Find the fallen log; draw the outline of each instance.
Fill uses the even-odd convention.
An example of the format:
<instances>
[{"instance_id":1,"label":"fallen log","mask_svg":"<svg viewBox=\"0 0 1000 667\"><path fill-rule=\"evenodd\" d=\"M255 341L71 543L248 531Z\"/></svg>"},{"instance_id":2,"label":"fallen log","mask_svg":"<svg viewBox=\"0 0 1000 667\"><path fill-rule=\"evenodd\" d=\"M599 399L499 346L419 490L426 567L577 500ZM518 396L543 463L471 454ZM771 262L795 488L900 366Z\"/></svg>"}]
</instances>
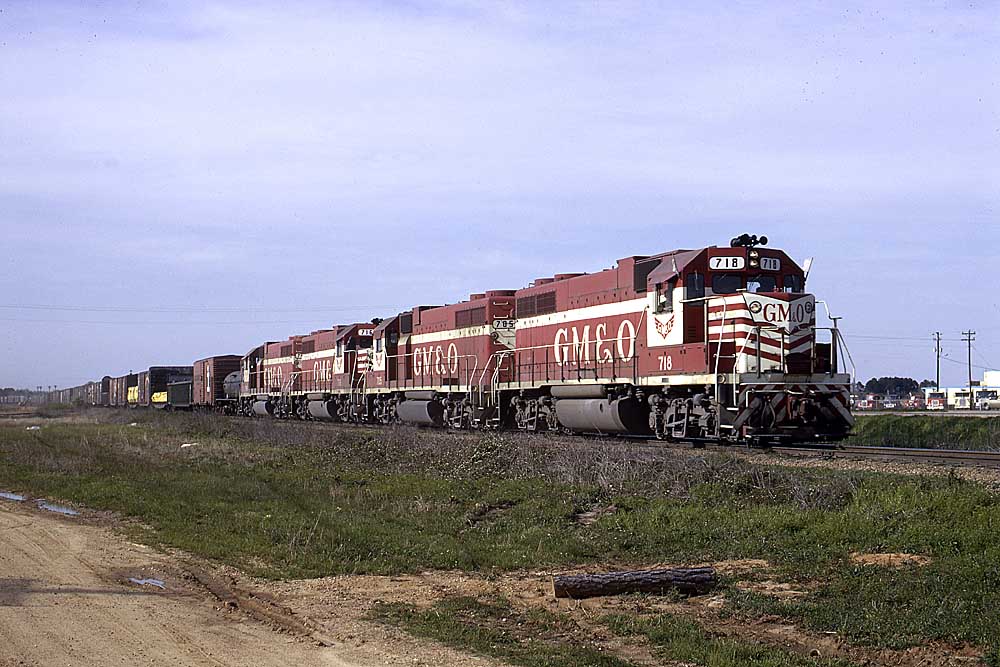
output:
<instances>
[{"instance_id":1,"label":"fallen log","mask_svg":"<svg viewBox=\"0 0 1000 667\"><path fill-rule=\"evenodd\" d=\"M713 589L718 582L714 569L705 567L604 573L600 574L560 575L553 577L553 590L555 597L579 599L639 592L657 594L676 592L686 595L698 595L706 593Z\"/></svg>"}]
</instances>

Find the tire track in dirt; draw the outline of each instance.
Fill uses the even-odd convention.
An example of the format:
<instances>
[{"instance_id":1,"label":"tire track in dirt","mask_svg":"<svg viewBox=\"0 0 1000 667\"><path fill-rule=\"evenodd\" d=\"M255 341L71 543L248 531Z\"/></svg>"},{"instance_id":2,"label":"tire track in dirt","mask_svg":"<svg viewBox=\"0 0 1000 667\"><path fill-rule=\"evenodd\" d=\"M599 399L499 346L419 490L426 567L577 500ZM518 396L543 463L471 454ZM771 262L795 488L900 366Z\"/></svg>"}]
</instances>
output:
<instances>
[{"instance_id":1,"label":"tire track in dirt","mask_svg":"<svg viewBox=\"0 0 1000 667\"><path fill-rule=\"evenodd\" d=\"M277 667L308 666L353 667L369 663L343 660L334 648L321 648L287 634L281 634L243 616L219 614L204 593L187 581L165 556L127 544L102 527L87 524L85 520L52 516L28 506L13 506L0 503L0 665L10 664L32 666L59 664L94 665L120 664ZM166 582L167 590L126 584L128 572L141 576L156 574Z\"/></svg>"}]
</instances>

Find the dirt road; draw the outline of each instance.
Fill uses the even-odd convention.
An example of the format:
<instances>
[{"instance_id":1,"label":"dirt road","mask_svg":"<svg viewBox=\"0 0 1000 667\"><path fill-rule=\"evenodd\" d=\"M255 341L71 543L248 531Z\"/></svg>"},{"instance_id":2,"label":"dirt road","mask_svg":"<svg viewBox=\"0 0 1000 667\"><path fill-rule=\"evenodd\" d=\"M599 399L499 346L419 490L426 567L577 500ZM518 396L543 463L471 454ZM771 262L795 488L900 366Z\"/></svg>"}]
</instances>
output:
<instances>
[{"instance_id":1,"label":"dirt road","mask_svg":"<svg viewBox=\"0 0 1000 667\"><path fill-rule=\"evenodd\" d=\"M487 662L428 646L415 645L369 628L370 642L363 637L351 643L334 642L332 646L321 646L307 637L280 631L239 611L228 610L172 558L141 545L130 544L93 516L65 517L39 509L32 503L0 499L0 667L70 665L75 667L121 665L181 666L342 667L395 664L483 664ZM129 582L129 578L161 580L166 589Z\"/></svg>"},{"instance_id":2,"label":"dirt road","mask_svg":"<svg viewBox=\"0 0 1000 667\"><path fill-rule=\"evenodd\" d=\"M99 526L85 525L81 520L51 515L34 507L14 506L8 501L0 505L0 665L172 665L348 666L360 664L339 659L334 648L319 648L300 639L281 634L248 618L231 618L214 608L210 599L151 550L124 543ZM166 588L128 583L129 577L163 579Z\"/></svg>"}]
</instances>

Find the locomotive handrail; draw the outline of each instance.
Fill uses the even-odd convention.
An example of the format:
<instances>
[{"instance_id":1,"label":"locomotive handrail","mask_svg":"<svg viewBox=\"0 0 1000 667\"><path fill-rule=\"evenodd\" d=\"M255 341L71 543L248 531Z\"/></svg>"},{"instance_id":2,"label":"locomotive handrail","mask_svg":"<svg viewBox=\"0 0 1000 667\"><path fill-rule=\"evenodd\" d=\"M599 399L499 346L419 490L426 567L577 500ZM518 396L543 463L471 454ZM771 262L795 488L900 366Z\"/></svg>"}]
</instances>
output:
<instances>
[{"instance_id":1,"label":"locomotive handrail","mask_svg":"<svg viewBox=\"0 0 1000 667\"><path fill-rule=\"evenodd\" d=\"M319 379L313 378L311 382L303 383L309 385L309 389L303 386L299 389L304 392L313 391L334 391L337 389L332 385L335 375L344 375L357 373L357 355L360 350L354 349L345 349L341 355L334 354L333 358L339 356L343 356L344 360L344 369L343 373L335 373L332 366L324 370L324 376ZM304 374L315 371L315 369L301 369L298 371L293 371L293 375L298 374ZM348 362L348 358L352 353L355 356L353 368L349 367ZM354 377L350 382L350 391L353 391L354 385ZM329 377L324 377L328 372Z\"/></svg>"},{"instance_id":2,"label":"locomotive handrail","mask_svg":"<svg viewBox=\"0 0 1000 667\"><path fill-rule=\"evenodd\" d=\"M596 379L600 379L597 373L600 366L610 364L612 368L612 380L617 379L615 368L617 362L625 360L612 352L610 360L603 360L597 357L596 350L598 344L614 344L629 340L637 341L647 307L643 311L643 316L636 327L636 335L634 339L626 336L617 336L600 340L589 341L586 347L581 343L574 344L569 342L561 344L550 343L546 344L511 348L493 353L491 357L501 357L527 352L542 350L548 351L565 346L576 351L589 349L592 344L595 351L594 358L581 361L578 353L575 362L566 359L561 362L557 361L552 362L547 359L541 363L535 361L533 354L531 362L521 363L520 358L513 368L516 377L504 383L520 382L521 369L526 366L531 368L534 381L534 368L540 365L544 365L546 372L545 382L549 380L548 369L551 363L557 363L563 373L560 379L565 380L564 373L565 364L575 363L579 369L586 364L593 364ZM636 378L638 356L633 348L631 360L634 369L633 382Z\"/></svg>"},{"instance_id":3,"label":"locomotive handrail","mask_svg":"<svg viewBox=\"0 0 1000 667\"><path fill-rule=\"evenodd\" d=\"M851 365L851 373L852 383L856 378L856 367L843 334L843 330L838 327L814 327L815 330L824 330L829 331L833 334L834 340L832 343L842 345L844 351ZM837 370L832 368L832 371Z\"/></svg>"},{"instance_id":4,"label":"locomotive handrail","mask_svg":"<svg viewBox=\"0 0 1000 667\"><path fill-rule=\"evenodd\" d=\"M478 388L481 392L487 371L489 370L491 361L496 357L498 362L494 368L494 374L491 382L491 386L495 386L499 372L501 363L505 355L513 353L513 350L500 350L492 353L488 359L480 375L479 381L477 385Z\"/></svg>"},{"instance_id":5,"label":"locomotive handrail","mask_svg":"<svg viewBox=\"0 0 1000 667\"><path fill-rule=\"evenodd\" d=\"M466 367L466 383L467 391L471 390L472 380L478 369L478 355L474 354L462 354L450 358L457 360L458 369L456 369L457 379L461 380L461 360L471 358L476 360L471 374ZM421 354L420 352L405 353L392 355L386 355L386 364L387 368L391 360L397 360ZM406 384L410 382L415 382L417 378L397 378L396 383L401 385L400 389L407 389ZM422 383L429 374L432 381L435 374L433 370L428 373L423 367L420 374L421 387L426 386ZM459 391L463 385L460 381L456 388ZM404 361L404 369L408 368ZM442 372L437 374L444 377ZM418 386L414 384L413 389Z\"/></svg>"}]
</instances>

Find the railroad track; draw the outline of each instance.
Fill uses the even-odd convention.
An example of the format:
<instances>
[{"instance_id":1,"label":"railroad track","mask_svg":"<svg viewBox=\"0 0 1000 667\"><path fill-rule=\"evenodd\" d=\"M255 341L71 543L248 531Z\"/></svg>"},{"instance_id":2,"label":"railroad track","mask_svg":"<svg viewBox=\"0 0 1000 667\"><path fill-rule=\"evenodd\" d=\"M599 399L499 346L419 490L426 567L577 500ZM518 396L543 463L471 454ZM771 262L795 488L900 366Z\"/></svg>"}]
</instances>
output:
<instances>
[{"instance_id":1,"label":"railroad track","mask_svg":"<svg viewBox=\"0 0 1000 667\"><path fill-rule=\"evenodd\" d=\"M749 450L745 447L704 442L694 443L661 441L652 436L614 436L586 434L579 434L575 436L556 436L570 438L597 439L607 442L618 442L634 450L651 452L665 448L697 451L702 450L719 452L746 451L758 451L795 456L861 458L881 460L894 460L921 463L938 463L967 466L1000 467L1000 452L884 446L865 446L824 443L793 445L776 445L766 448ZM323 422L308 422L336 428L342 424ZM378 429L380 425L362 424L350 425Z\"/></svg>"},{"instance_id":2,"label":"railroad track","mask_svg":"<svg viewBox=\"0 0 1000 667\"><path fill-rule=\"evenodd\" d=\"M578 434L577 436L555 436L561 438L577 438L582 436L581 443L589 439L598 439L606 443L618 443L635 451L650 453L665 449L682 449L720 452L747 451L767 452L788 456L817 457L835 457L906 461L917 463L933 463L963 466L1000 467L1000 451L987 451L875 446L846 445L835 443L823 443L788 445L775 445L765 448L748 450L746 447L705 442L694 443L661 441L652 436L619 436ZM321 421L269 420L271 424L286 424L293 425L310 424L312 428L334 429L346 427L380 430L385 426L374 424L351 424ZM0 418L35 416L35 413L0 413ZM243 419L236 417L223 417L229 419Z\"/></svg>"},{"instance_id":3,"label":"railroad track","mask_svg":"<svg viewBox=\"0 0 1000 667\"><path fill-rule=\"evenodd\" d=\"M25 418L30 417L37 416L35 412L18 412L14 413L0 413L0 419L6 419Z\"/></svg>"},{"instance_id":4,"label":"railroad track","mask_svg":"<svg viewBox=\"0 0 1000 667\"><path fill-rule=\"evenodd\" d=\"M1000 412L993 410L951 409L953 410L909 410L905 411L883 410L859 410L853 413L856 418L861 418L881 416L920 417L948 417L971 418L993 418L1000 417Z\"/></svg>"},{"instance_id":5,"label":"railroad track","mask_svg":"<svg viewBox=\"0 0 1000 667\"><path fill-rule=\"evenodd\" d=\"M831 446L783 446L770 448L771 450L785 455L846 457L931 463L945 463L954 465L1000 467L1000 452L964 450L875 446L829 445Z\"/></svg>"}]
</instances>

